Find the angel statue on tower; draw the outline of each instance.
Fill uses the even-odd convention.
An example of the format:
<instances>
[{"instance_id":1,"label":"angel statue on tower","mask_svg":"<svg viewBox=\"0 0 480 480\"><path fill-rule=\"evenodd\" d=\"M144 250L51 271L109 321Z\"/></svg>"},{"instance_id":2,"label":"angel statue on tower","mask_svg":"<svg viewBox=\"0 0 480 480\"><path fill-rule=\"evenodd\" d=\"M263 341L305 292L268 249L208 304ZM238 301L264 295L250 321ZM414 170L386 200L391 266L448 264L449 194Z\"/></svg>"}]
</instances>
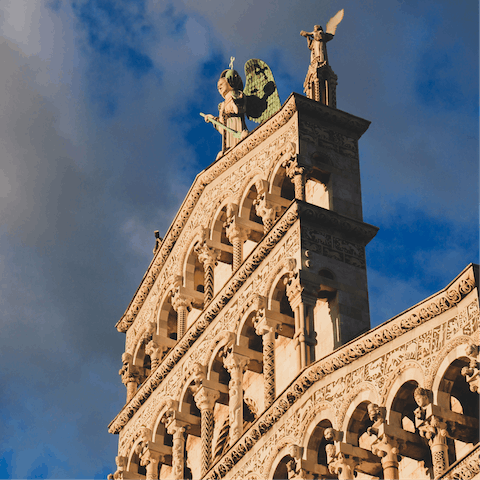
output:
<instances>
[{"instance_id":1,"label":"angel statue on tower","mask_svg":"<svg viewBox=\"0 0 480 480\"><path fill-rule=\"evenodd\" d=\"M235 146L249 134L245 121L245 114L250 120L261 123L279 110L280 104L276 86L270 69L266 63L257 59L251 59L245 64L246 86L244 90L242 78L233 67L234 57L231 57L229 69L223 71L217 83L217 87L220 94L225 100L218 105L219 112L218 117L201 113L206 122L212 123L217 130L222 133L222 149L217 158L221 156L229 149Z\"/></svg>"}]
</instances>

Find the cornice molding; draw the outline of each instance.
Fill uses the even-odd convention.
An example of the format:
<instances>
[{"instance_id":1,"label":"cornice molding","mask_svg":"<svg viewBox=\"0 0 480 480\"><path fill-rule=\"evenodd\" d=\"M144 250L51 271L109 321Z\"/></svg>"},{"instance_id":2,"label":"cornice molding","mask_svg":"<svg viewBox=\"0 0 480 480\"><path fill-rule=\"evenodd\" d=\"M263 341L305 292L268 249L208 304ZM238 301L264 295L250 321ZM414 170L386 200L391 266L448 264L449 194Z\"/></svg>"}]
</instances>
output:
<instances>
[{"instance_id":1,"label":"cornice molding","mask_svg":"<svg viewBox=\"0 0 480 480\"><path fill-rule=\"evenodd\" d=\"M375 236L378 232L379 228L361 221L347 217L333 211L298 200L299 206L300 219L315 226L328 227L350 237L358 243L365 245L369 243Z\"/></svg>"},{"instance_id":2,"label":"cornice molding","mask_svg":"<svg viewBox=\"0 0 480 480\"><path fill-rule=\"evenodd\" d=\"M353 138L358 140L365 132L368 128L371 122L338 109L327 106L297 93L293 93L292 95L295 99L297 109L300 113L304 113L320 121L325 124L330 126L334 125L353 134Z\"/></svg>"}]
</instances>

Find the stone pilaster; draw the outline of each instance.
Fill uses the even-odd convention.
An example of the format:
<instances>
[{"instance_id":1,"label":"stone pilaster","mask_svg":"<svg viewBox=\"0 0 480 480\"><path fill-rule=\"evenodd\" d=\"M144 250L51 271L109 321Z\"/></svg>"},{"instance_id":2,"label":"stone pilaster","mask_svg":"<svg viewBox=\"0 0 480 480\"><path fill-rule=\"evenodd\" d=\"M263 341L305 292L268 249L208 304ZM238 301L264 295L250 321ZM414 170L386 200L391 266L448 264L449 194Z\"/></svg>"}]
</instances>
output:
<instances>
[{"instance_id":1,"label":"stone pilaster","mask_svg":"<svg viewBox=\"0 0 480 480\"><path fill-rule=\"evenodd\" d=\"M230 444L235 443L241 436L243 432L243 376L250 359L243 355L231 351L226 354L224 361L224 365L230 375L229 390L229 414L230 436Z\"/></svg>"},{"instance_id":2,"label":"stone pilaster","mask_svg":"<svg viewBox=\"0 0 480 480\"><path fill-rule=\"evenodd\" d=\"M259 311L255 320L255 328L257 335L262 336L263 348L263 367L264 385L265 409L272 405L276 398L275 377L275 335L279 325L277 322L268 319Z\"/></svg>"},{"instance_id":3,"label":"stone pilaster","mask_svg":"<svg viewBox=\"0 0 480 480\"><path fill-rule=\"evenodd\" d=\"M214 408L216 400L220 397L220 391L203 386L198 387L194 397L195 402L201 413L201 476L203 477L210 467L212 462L212 445L214 425Z\"/></svg>"},{"instance_id":4,"label":"stone pilaster","mask_svg":"<svg viewBox=\"0 0 480 480\"><path fill-rule=\"evenodd\" d=\"M177 288L172 296L171 302L174 309L177 313L177 340L180 340L183 336L186 330L186 322L188 313L192 307L193 299L190 297L180 292L180 288Z\"/></svg>"},{"instance_id":5,"label":"stone pilaster","mask_svg":"<svg viewBox=\"0 0 480 480\"><path fill-rule=\"evenodd\" d=\"M203 242L195 247L195 253L197 254L199 262L203 264L204 268L204 305L207 305L213 299L214 291L214 268L217 264L217 261L221 254L220 250L208 246L206 242Z\"/></svg>"}]
</instances>

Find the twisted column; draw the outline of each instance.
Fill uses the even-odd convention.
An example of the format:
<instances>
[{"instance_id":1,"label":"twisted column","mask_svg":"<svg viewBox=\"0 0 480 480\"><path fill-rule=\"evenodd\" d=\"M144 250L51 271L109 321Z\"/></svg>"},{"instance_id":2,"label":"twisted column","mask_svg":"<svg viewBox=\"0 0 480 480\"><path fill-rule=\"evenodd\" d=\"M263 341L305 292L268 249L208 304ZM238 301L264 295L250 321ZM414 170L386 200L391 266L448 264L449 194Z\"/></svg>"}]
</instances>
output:
<instances>
[{"instance_id":1,"label":"twisted column","mask_svg":"<svg viewBox=\"0 0 480 480\"><path fill-rule=\"evenodd\" d=\"M260 194L257 198L253 203L255 207L257 216L261 217L264 225L264 233L267 233L272 227L278 214L281 210L281 205L276 205L268 199L268 194L269 193L265 192Z\"/></svg>"},{"instance_id":2,"label":"twisted column","mask_svg":"<svg viewBox=\"0 0 480 480\"><path fill-rule=\"evenodd\" d=\"M203 477L210 468L212 461L212 444L214 424L214 414L213 410L216 402L220 395L219 391L201 385L197 390L194 396L195 403L201 412L201 476Z\"/></svg>"},{"instance_id":3,"label":"twisted column","mask_svg":"<svg viewBox=\"0 0 480 480\"><path fill-rule=\"evenodd\" d=\"M259 313L254 323L257 335L262 336L263 350L263 367L264 385L265 409L272 405L276 398L275 377L275 334L279 324L276 322L266 319L262 313Z\"/></svg>"},{"instance_id":4,"label":"twisted column","mask_svg":"<svg viewBox=\"0 0 480 480\"><path fill-rule=\"evenodd\" d=\"M178 287L172 297L172 305L174 309L177 313L177 340L180 340L183 336L186 330L186 322L188 313L191 309L193 300L189 297L181 293Z\"/></svg>"},{"instance_id":5,"label":"twisted column","mask_svg":"<svg viewBox=\"0 0 480 480\"><path fill-rule=\"evenodd\" d=\"M229 351L223 361L225 367L230 374L229 391L229 405L230 445L236 442L241 436L243 432L243 375L250 360L249 358L243 355Z\"/></svg>"},{"instance_id":6,"label":"twisted column","mask_svg":"<svg viewBox=\"0 0 480 480\"><path fill-rule=\"evenodd\" d=\"M217 261L221 254L220 250L214 248L208 247L207 243L205 242L196 246L195 253L197 254L199 262L203 264L204 268L204 305L208 304L213 299L214 291L214 268L217 264Z\"/></svg>"},{"instance_id":7,"label":"twisted column","mask_svg":"<svg viewBox=\"0 0 480 480\"><path fill-rule=\"evenodd\" d=\"M243 243L247 240L250 230L241 225L237 215L233 215L228 217L224 225L226 229L226 235L228 239L233 246L233 264L232 266L234 272L239 268L243 261Z\"/></svg>"},{"instance_id":8,"label":"twisted column","mask_svg":"<svg viewBox=\"0 0 480 480\"><path fill-rule=\"evenodd\" d=\"M184 478L185 438L186 425L185 423L174 419L166 425L167 433L173 436L172 455L172 473L171 480L181 480Z\"/></svg>"}]
</instances>

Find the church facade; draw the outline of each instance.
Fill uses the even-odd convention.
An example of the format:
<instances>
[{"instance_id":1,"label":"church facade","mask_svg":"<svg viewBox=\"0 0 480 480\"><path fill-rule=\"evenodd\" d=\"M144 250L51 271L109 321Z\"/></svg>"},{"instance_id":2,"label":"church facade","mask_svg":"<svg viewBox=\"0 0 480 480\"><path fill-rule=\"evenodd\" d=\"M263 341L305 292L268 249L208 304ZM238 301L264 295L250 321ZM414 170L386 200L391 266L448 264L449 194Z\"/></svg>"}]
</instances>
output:
<instances>
[{"instance_id":1,"label":"church facade","mask_svg":"<svg viewBox=\"0 0 480 480\"><path fill-rule=\"evenodd\" d=\"M480 479L480 447L478 443L479 343L478 267L470 264L442 290L376 328L370 329L365 250L378 228L363 222L358 143L370 122L334 108L336 76L313 59L304 88L308 97L293 93L273 116L225 151L196 178L163 241L158 240L153 259L131 303L116 326L126 337L121 378L126 387L126 404L108 427L119 439L114 479L279 479L355 478Z\"/></svg>"}]
</instances>

